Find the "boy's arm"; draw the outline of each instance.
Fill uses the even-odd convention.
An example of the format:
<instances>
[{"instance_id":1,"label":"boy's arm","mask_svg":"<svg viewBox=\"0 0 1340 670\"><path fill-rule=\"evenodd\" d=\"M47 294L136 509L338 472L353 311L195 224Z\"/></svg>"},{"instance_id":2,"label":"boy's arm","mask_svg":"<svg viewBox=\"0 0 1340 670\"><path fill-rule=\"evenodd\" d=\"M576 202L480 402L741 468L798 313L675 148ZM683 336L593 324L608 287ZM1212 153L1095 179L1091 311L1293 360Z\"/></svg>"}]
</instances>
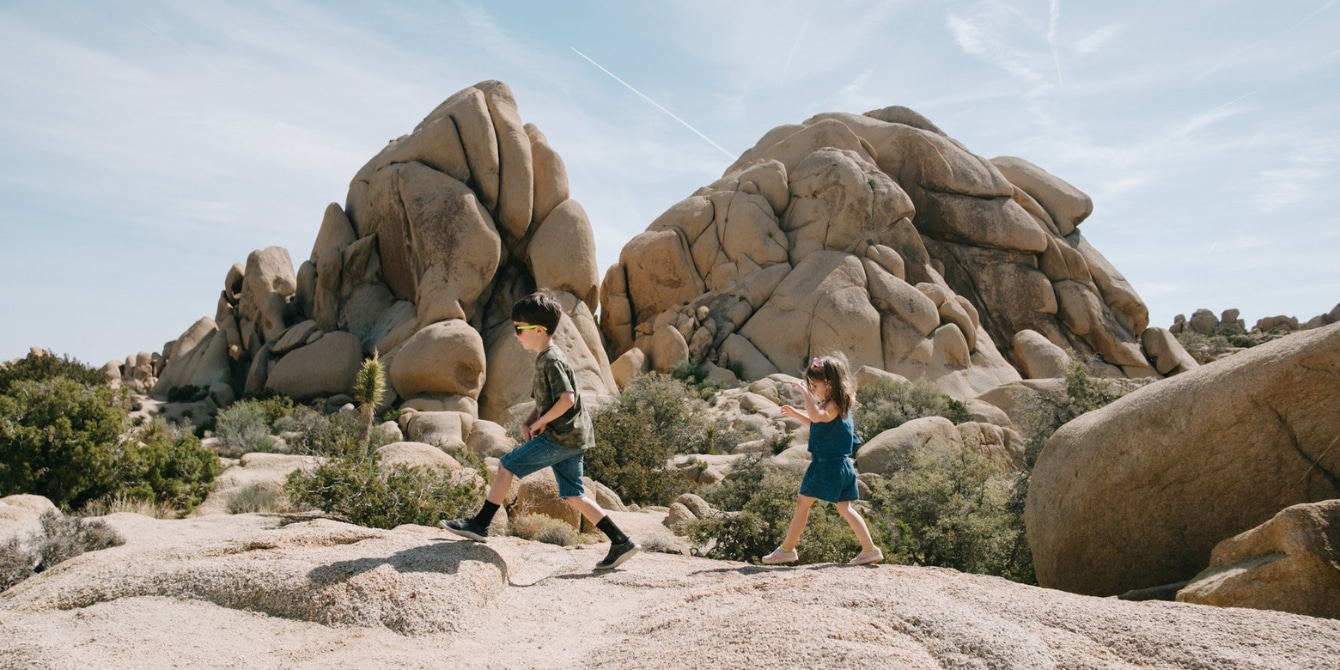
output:
<instances>
[{"instance_id":1,"label":"boy's arm","mask_svg":"<svg viewBox=\"0 0 1340 670\"><path fill-rule=\"evenodd\" d=\"M548 423L558 418L569 409L575 405L576 396L575 392L569 391L563 393L558 396L553 405L545 414L534 420L530 424L532 435L537 435L543 433Z\"/></svg>"}]
</instances>

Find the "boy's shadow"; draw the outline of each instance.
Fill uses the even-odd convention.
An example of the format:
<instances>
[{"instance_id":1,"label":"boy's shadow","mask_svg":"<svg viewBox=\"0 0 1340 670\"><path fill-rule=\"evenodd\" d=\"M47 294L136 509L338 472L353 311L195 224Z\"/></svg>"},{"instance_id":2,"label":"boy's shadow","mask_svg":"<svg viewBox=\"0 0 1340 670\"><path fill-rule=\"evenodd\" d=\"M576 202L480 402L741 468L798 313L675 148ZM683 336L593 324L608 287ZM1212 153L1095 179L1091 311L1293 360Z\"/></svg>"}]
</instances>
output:
<instances>
[{"instance_id":1,"label":"boy's shadow","mask_svg":"<svg viewBox=\"0 0 1340 670\"><path fill-rule=\"evenodd\" d=\"M490 564L498 568L504 581L510 583L509 567L504 557L486 544L468 541L439 540L432 543L403 550L386 557L370 557L336 562L314 568L307 575L312 584L321 586L343 582L384 565L389 565L399 573L430 573L457 574L462 562L475 561Z\"/></svg>"}]
</instances>

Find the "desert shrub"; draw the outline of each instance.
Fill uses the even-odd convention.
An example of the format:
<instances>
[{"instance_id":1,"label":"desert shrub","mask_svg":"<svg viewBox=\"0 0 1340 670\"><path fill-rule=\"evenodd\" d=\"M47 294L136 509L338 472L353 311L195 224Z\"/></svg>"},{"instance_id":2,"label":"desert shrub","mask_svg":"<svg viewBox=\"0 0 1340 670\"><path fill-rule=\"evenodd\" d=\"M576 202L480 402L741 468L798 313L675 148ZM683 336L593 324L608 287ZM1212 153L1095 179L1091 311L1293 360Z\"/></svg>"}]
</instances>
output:
<instances>
[{"instance_id":1,"label":"desert shrub","mask_svg":"<svg viewBox=\"0 0 1340 670\"><path fill-rule=\"evenodd\" d=\"M230 496L226 505L227 513L232 514L275 512L282 511L286 506L282 496L282 491L271 486L258 484L251 484L241 488Z\"/></svg>"},{"instance_id":2,"label":"desert shrub","mask_svg":"<svg viewBox=\"0 0 1340 670\"><path fill-rule=\"evenodd\" d=\"M0 395L0 495L27 493L45 496L62 509L78 509L95 500L119 497L135 498L188 510L204 498L220 468L216 455L200 446L199 440L187 430L172 429L160 421L142 423L123 435L127 425L125 412L113 404L115 395L106 386L88 386L60 377L44 381L18 381L11 386L8 394Z\"/></svg>"},{"instance_id":3,"label":"desert shrub","mask_svg":"<svg viewBox=\"0 0 1340 670\"><path fill-rule=\"evenodd\" d=\"M53 355L36 355L29 353L25 358L0 365L0 394L8 393L10 388L15 382L24 381L42 382L62 377L87 386L105 386L108 381L106 375L100 371L68 356L57 357Z\"/></svg>"},{"instance_id":4,"label":"desert shrub","mask_svg":"<svg viewBox=\"0 0 1340 670\"><path fill-rule=\"evenodd\" d=\"M165 503L161 503L121 494L115 494L91 501L80 508L79 514L86 517L105 516L118 513L131 513L152 518L163 519L175 519L181 517L181 511Z\"/></svg>"},{"instance_id":5,"label":"desert shrub","mask_svg":"<svg viewBox=\"0 0 1340 670\"><path fill-rule=\"evenodd\" d=\"M13 382L0 398L0 496L22 493L41 494L63 509L75 508L91 500L114 492L117 486L116 476L117 444L126 422L125 412L112 405L110 389L104 386L91 387L63 376L39 381L23 379Z\"/></svg>"},{"instance_id":6,"label":"desert shrub","mask_svg":"<svg viewBox=\"0 0 1340 670\"><path fill-rule=\"evenodd\" d=\"M287 416L281 418L275 422L274 429L284 437L291 452L327 456L340 456L353 455L359 450L363 432L359 417L339 414L326 414L307 407L297 407ZM391 442L393 438L383 431L372 430L368 438L368 450L374 450Z\"/></svg>"},{"instance_id":7,"label":"desert shrub","mask_svg":"<svg viewBox=\"0 0 1340 670\"><path fill-rule=\"evenodd\" d=\"M969 417L963 404L945 394L933 383L923 380L906 382L883 378L864 387L857 393L853 419L857 433L863 440L868 440L883 432L914 419L931 416L941 416L957 424L968 421Z\"/></svg>"},{"instance_id":8,"label":"desert shrub","mask_svg":"<svg viewBox=\"0 0 1340 670\"><path fill-rule=\"evenodd\" d=\"M665 375L647 374L638 377L612 402L593 411L596 446L585 455L585 466L588 475L614 489L624 501L642 504L665 504L694 486L678 474L666 469L666 462L677 453L718 453L730 450L748 436L747 429L734 425L721 425L707 416L705 405L686 383Z\"/></svg>"},{"instance_id":9,"label":"desert shrub","mask_svg":"<svg viewBox=\"0 0 1340 670\"><path fill-rule=\"evenodd\" d=\"M757 562L781 543L792 517L804 467L775 467L757 460L737 471L738 477L706 487L701 491L704 499L723 511L723 515L690 521L686 527L689 537L698 545L705 546L704 555L717 559ZM801 563L845 561L860 551L860 543L832 504L817 502L810 509L808 523L796 548Z\"/></svg>"},{"instance_id":10,"label":"desert shrub","mask_svg":"<svg viewBox=\"0 0 1340 670\"><path fill-rule=\"evenodd\" d=\"M482 501L483 491L474 480L459 481L449 472L436 468L395 466L385 470L380 467L377 456L373 453L365 457L332 457L310 473L299 470L290 474L285 484L285 490L293 504L315 508L354 524L387 529L404 524L432 525L442 518L455 518L472 511Z\"/></svg>"},{"instance_id":11,"label":"desert shrub","mask_svg":"<svg viewBox=\"0 0 1340 670\"><path fill-rule=\"evenodd\" d=\"M40 517L41 531L24 542L17 538L12 538L0 547L0 592L23 580L83 553L120 545L124 543L123 537L103 521L72 517L49 511Z\"/></svg>"},{"instance_id":12,"label":"desert shrub","mask_svg":"<svg viewBox=\"0 0 1340 670\"><path fill-rule=\"evenodd\" d=\"M579 536L576 530L566 522L543 515L521 515L511 520L512 534L523 539L562 546L570 546L578 542Z\"/></svg>"},{"instance_id":13,"label":"desert shrub","mask_svg":"<svg viewBox=\"0 0 1340 670\"><path fill-rule=\"evenodd\" d=\"M188 429L174 429L159 421L154 421L129 434L123 442L116 468L117 486L111 495L134 498L167 505L176 510L190 511L207 496L222 468L217 455L212 451L202 446L200 440Z\"/></svg>"},{"instance_id":14,"label":"desert shrub","mask_svg":"<svg viewBox=\"0 0 1340 670\"><path fill-rule=\"evenodd\" d=\"M219 440L221 453L228 455L239 455L252 452L273 452L278 443L272 435L270 419L267 410L259 401L241 400L219 411L215 417L215 433Z\"/></svg>"},{"instance_id":15,"label":"desert shrub","mask_svg":"<svg viewBox=\"0 0 1340 670\"><path fill-rule=\"evenodd\" d=\"M174 386L168 389L167 396L167 402L192 402L203 399L208 395L209 391L207 387L192 385L184 385L182 386Z\"/></svg>"},{"instance_id":16,"label":"desert shrub","mask_svg":"<svg viewBox=\"0 0 1340 670\"><path fill-rule=\"evenodd\" d=\"M871 490L872 511L867 517L872 533L881 538L893 561L910 564L945 567L967 572L1019 578L1022 568L1015 563L1019 529L1015 527L1008 506L1015 476L1001 473L987 458L970 449L954 452L911 452L902 467L881 480Z\"/></svg>"}]
</instances>

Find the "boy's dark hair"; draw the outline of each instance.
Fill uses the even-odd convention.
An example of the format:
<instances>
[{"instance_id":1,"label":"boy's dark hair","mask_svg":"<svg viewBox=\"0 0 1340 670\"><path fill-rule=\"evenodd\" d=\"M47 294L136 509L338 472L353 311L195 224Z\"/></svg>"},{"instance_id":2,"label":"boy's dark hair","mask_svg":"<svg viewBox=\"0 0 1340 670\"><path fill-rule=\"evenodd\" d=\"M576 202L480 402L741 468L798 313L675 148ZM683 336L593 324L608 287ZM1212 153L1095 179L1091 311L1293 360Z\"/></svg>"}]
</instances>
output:
<instances>
[{"instance_id":1,"label":"boy's dark hair","mask_svg":"<svg viewBox=\"0 0 1340 670\"><path fill-rule=\"evenodd\" d=\"M538 292L529 295L517 301L512 308L511 320L541 326L551 335L555 332L562 314L562 306L551 296L542 292Z\"/></svg>"}]
</instances>

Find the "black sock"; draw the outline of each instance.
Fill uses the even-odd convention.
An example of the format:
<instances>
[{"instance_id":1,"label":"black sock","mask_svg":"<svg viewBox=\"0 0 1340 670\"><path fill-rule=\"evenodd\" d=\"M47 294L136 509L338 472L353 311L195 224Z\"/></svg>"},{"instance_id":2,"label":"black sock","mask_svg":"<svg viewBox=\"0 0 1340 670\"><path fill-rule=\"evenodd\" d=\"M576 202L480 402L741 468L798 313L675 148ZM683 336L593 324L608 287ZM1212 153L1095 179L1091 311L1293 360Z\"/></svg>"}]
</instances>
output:
<instances>
[{"instance_id":1,"label":"black sock","mask_svg":"<svg viewBox=\"0 0 1340 670\"><path fill-rule=\"evenodd\" d=\"M481 526L487 528L490 524L500 506L487 500L485 500L482 507L475 516L475 521Z\"/></svg>"},{"instance_id":2,"label":"black sock","mask_svg":"<svg viewBox=\"0 0 1340 670\"><path fill-rule=\"evenodd\" d=\"M597 525L597 528L607 535L611 542L616 545L626 542L629 538L619 529L610 516L606 515Z\"/></svg>"}]
</instances>

